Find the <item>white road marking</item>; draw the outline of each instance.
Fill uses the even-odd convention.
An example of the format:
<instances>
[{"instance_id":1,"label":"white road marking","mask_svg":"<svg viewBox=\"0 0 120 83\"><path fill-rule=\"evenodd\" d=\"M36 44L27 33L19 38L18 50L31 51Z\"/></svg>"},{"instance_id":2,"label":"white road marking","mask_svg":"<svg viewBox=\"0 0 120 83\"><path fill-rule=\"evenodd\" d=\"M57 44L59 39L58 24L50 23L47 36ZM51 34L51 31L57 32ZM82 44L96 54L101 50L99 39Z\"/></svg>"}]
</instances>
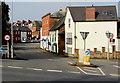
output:
<instances>
[{"instance_id":1,"label":"white road marking","mask_svg":"<svg viewBox=\"0 0 120 83\"><path fill-rule=\"evenodd\" d=\"M32 68L26 68L32 70L42 71L42 69Z\"/></svg>"},{"instance_id":2,"label":"white road marking","mask_svg":"<svg viewBox=\"0 0 120 83\"><path fill-rule=\"evenodd\" d=\"M92 72L98 72L96 71L90 70L88 69L84 69L84 70Z\"/></svg>"},{"instance_id":3,"label":"white road marking","mask_svg":"<svg viewBox=\"0 0 120 83\"><path fill-rule=\"evenodd\" d=\"M73 63L68 61L69 64L73 64Z\"/></svg>"},{"instance_id":4,"label":"white road marking","mask_svg":"<svg viewBox=\"0 0 120 83\"><path fill-rule=\"evenodd\" d=\"M120 76L120 75L116 74L109 74L112 76L118 76L116 77Z\"/></svg>"},{"instance_id":5,"label":"white road marking","mask_svg":"<svg viewBox=\"0 0 120 83\"><path fill-rule=\"evenodd\" d=\"M50 60L54 60L52 59L47 59Z\"/></svg>"},{"instance_id":6,"label":"white road marking","mask_svg":"<svg viewBox=\"0 0 120 83\"><path fill-rule=\"evenodd\" d=\"M48 70L46 71L55 72L63 72L60 70Z\"/></svg>"},{"instance_id":7,"label":"white road marking","mask_svg":"<svg viewBox=\"0 0 120 83\"><path fill-rule=\"evenodd\" d=\"M77 67L79 70L86 74L88 73L86 72L79 67Z\"/></svg>"},{"instance_id":8,"label":"white road marking","mask_svg":"<svg viewBox=\"0 0 120 83\"><path fill-rule=\"evenodd\" d=\"M102 74L102 75L106 75L105 74L102 70L103 69L101 69L98 67L97 67L100 71Z\"/></svg>"},{"instance_id":9,"label":"white road marking","mask_svg":"<svg viewBox=\"0 0 120 83\"><path fill-rule=\"evenodd\" d=\"M91 75L97 75L104 76L100 74L89 73L86 74Z\"/></svg>"},{"instance_id":10,"label":"white road marking","mask_svg":"<svg viewBox=\"0 0 120 83\"><path fill-rule=\"evenodd\" d=\"M3 65L0 65L0 67L3 67Z\"/></svg>"},{"instance_id":11,"label":"white road marking","mask_svg":"<svg viewBox=\"0 0 120 83\"><path fill-rule=\"evenodd\" d=\"M84 67L82 68L93 69L98 69L96 68L88 67Z\"/></svg>"},{"instance_id":12,"label":"white road marking","mask_svg":"<svg viewBox=\"0 0 120 83\"><path fill-rule=\"evenodd\" d=\"M13 66L9 66L7 67L12 68L23 69L23 67L17 67Z\"/></svg>"},{"instance_id":13,"label":"white road marking","mask_svg":"<svg viewBox=\"0 0 120 83\"><path fill-rule=\"evenodd\" d=\"M68 71L68 73L73 73L80 74L80 72Z\"/></svg>"},{"instance_id":14,"label":"white road marking","mask_svg":"<svg viewBox=\"0 0 120 83\"><path fill-rule=\"evenodd\" d=\"M112 65L115 67L120 68L120 67L116 65Z\"/></svg>"}]
</instances>

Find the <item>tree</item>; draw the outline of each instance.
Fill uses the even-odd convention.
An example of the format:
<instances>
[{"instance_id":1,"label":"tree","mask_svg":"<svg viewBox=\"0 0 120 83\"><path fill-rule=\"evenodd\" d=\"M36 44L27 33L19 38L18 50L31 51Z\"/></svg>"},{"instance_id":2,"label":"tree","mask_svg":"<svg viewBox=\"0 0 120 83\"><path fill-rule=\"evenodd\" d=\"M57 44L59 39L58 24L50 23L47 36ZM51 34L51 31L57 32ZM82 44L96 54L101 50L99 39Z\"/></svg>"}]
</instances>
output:
<instances>
[{"instance_id":1,"label":"tree","mask_svg":"<svg viewBox=\"0 0 120 83\"><path fill-rule=\"evenodd\" d=\"M8 23L10 19L9 16L9 9L10 9L8 5L4 2L1 3L2 7L2 44L6 44L6 40L5 42L4 37L7 33L8 34L10 35L10 24Z\"/></svg>"}]
</instances>

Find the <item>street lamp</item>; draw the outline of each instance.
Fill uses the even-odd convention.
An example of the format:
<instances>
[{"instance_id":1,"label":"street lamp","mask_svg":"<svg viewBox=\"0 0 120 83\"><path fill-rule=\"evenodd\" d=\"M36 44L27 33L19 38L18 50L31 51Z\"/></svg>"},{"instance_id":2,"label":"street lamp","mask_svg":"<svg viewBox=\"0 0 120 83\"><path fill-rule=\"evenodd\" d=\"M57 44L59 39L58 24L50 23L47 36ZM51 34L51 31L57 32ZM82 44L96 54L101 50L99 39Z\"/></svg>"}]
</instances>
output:
<instances>
[{"instance_id":1,"label":"street lamp","mask_svg":"<svg viewBox=\"0 0 120 83\"><path fill-rule=\"evenodd\" d=\"M13 58L13 24L11 22L11 57L9 58ZM11 13L11 19L13 23L13 0L12 2L12 13L11 11L12 15Z\"/></svg>"}]
</instances>

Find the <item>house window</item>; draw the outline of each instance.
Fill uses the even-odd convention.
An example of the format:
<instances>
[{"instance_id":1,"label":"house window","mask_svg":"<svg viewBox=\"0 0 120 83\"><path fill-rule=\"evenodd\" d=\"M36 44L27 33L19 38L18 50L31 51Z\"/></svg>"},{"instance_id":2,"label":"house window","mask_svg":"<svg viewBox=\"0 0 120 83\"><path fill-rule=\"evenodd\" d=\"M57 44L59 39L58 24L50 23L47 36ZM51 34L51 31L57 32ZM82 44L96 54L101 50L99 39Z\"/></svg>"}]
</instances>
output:
<instances>
[{"instance_id":1,"label":"house window","mask_svg":"<svg viewBox=\"0 0 120 83\"><path fill-rule=\"evenodd\" d=\"M120 22L118 22L117 25L117 38L120 38Z\"/></svg>"},{"instance_id":2,"label":"house window","mask_svg":"<svg viewBox=\"0 0 120 83\"><path fill-rule=\"evenodd\" d=\"M50 43L51 41L51 34L50 36Z\"/></svg>"},{"instance_id":3,"label":"house window","mask_svg":"<svg viewBox=\"0 0 120 83\"><path fill-rule=\"evenodd\" d=\"M55 42L56 40L56 32L55 34Z\"/></svg>"},{"instance_id":4,"label":"house window","mask_svg":"<svg viewBox=\"0 0 120 83\"><path fill-rule=\"evenodd\" d=\"M52 42L54 42L54 33L52 36Z\"/></svg>"},{"instance_id":5,"label":"house window","mask_svg":"<svg viewBox=\"0 0 120 83\"><path fill-rule=\"evenodd\" d=\"M16 36L16 40L17 42L17 38Z\"/></svg>"},{"instance_id":6,"label":"house window","mask_svg":"<svg viewBox=\"0 0 120 83\"><path fill-rule=\"evenodd\" d=\"M17 30L16 33L17 35Z\"/></svg>"},{"instance_id":7,"label":"house window","mask_svg":"<svg viewBox=\"0 0 120 83\"><path fill-rule=\"evenodd\" d=\"M72 54L72 48L68 47L67 48L67 52L68 54Z\"/></svg>"},{"instance_id":8,"label":"house window","mask_svg":"<svg viewBox=\"0 0 120 83\"><path fill-rule=\"evenodd\" d=\"M71 19L69 17L68 22L68 27L70 28Z\"/></svg>"},{"instance_id":9,"label":"house window","mask_svg":"<svg viewBox=\"0 0 120 83\"><path fill-rule=\"evenodd\" d=\"M67 33L67 44L72 44L72 33Z\"/></svg>"}]
</instances>

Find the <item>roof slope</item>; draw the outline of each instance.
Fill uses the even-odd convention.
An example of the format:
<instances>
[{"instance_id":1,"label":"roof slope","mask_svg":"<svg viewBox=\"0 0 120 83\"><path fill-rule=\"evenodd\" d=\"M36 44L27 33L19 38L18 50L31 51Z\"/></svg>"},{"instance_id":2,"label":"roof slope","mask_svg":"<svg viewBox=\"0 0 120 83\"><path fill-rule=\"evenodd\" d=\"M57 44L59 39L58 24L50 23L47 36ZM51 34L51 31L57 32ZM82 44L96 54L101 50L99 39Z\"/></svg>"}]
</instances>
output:
<instances>
[{"instance_id":1,"label":"roof slope","mask_svg":"<svg viewBox=\"0 0 120 83\"><path fill-rule=\"evenodd\" d=\"M65 16L61 18L57 23L53 25L49 31L52 31L60 29L63 25L64 27Z\"/></svg>"},{"instance_id":2,"label":"roof slope","mask_svg":"<svg viewBox=\"0 0 120 83\"><path fill-rule=\"evenodd\" d=\"M19 29L21 31L31 31L28 27L24 26L13 26L13 30L18 30Z\"/></svg>"},{"instance_id":3,"label":"roof slope","mask_svg":"<svg viewBox=\"0 0 120 83\"><path fill-rule=\"evenodd\" d=\"M86 8L95 8L95 20L98 21L112 20L116 20L117 16L116 7L114 6L94 6L92 7L88 6L85 6L81 7L68 7L72 16L74 22L75 20L76 22L79 21L87 21L86 18Z\"/></svg>"}]
</instances>

